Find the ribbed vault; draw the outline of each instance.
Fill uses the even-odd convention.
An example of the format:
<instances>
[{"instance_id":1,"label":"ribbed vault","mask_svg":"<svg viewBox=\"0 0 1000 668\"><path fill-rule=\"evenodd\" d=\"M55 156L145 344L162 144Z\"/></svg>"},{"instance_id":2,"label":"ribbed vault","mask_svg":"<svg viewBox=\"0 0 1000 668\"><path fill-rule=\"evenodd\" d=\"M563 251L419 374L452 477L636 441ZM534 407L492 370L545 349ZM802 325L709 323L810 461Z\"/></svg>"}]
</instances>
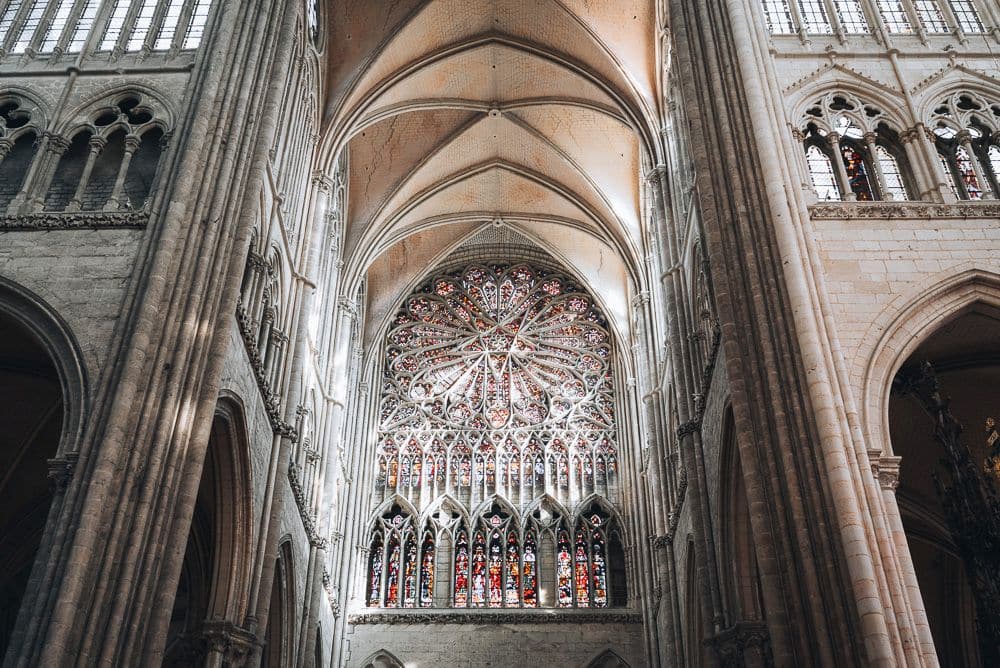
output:
<instances>
[{"instance_id":1,"label":"ribbed vault","mask_svg":"<svg viewBox=\"0 0 1000 668\"><path fill-rule=\"evenodd\" d=\"M627 302L637 283L643 254L641 171L657 160L651 157L657 112L655 3L644 0L597 3L585 0L453 0L378 2L358 0L333 4L329 17L330 73L323 148L330 162L347 151L347 216L344 239L348 283L367 280L372 327L426 271L464 241L499 220L571 268L589 284L621 334L627 330Z\"/></svg>"}]
</instances>

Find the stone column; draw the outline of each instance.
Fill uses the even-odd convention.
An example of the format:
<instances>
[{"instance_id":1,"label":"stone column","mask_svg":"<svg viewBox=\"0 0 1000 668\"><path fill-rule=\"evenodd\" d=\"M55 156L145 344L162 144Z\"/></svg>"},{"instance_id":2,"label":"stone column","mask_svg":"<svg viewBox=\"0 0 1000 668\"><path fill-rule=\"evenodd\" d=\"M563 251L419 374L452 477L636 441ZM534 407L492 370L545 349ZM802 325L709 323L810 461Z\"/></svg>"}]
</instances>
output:
<instances>
[{"instance_id":1,"label":"stone column","mask_svg":"<svg viewBox=\"0 0 1000 668\"><path fill-rule=\"evenodd\" d=\"M895 198L890 196L887 191L887 185L884 172L877 152L876 133L869 132L864 135L864 139L877 180L873 190L883 201L891 201Z\"/></svg>"},{"instance_id":2,"label":"stone column","mask_svg":"<svg viewBox=\"0 0 1000 668\"><path fill-rule=\"evenodd\" d=\"M97 159L107 145L107 140L103 136L95 135L90 138L88 146L89 152L76 189L73 196L66 207L66 211L80 211L82 207L82 201L93 169Z\"/></svg>"},{"instance_id":3,"label":"stone column","mask_svg":"<svg viewBox=\"0 0 1000 668\"><path fill-rule=\"evenodd\" d=\"M856 196L851 187L844 163L843 157L840 145L840 135L835 132L831 132L825 138L831 150L832 154L831 160L841 191L841 199L844 201L856 201Z\"/></svg>"},{"instance_id":4,"label":"stone column","mask_svg":"<svg viewBox=\"0 0 1000 668\"><path fill-rule=\"evenodd\" d=\"M141 145L141 139L137 136L131 134L126 137L124 154L116 178L110 198L104 207L104 211L112 211L129 207L123 207L122 197L124 193L124 185L130 165L134 155Z\"/></svg>"},{"instance_id":5,"label":"stone column","mask_svg":"<svg viewBox=\"0 0 1000 668\"><path fill-rule=\"evenodd\" d=\"M968 156L981 191L981 199L985 200L994 199L994 194L989 181L980 163L979 158L972 144L970 133L965 129L956 136L956 140L962 148L964 148ZM963 186L968 193L968 189L963 182Z\"/></svg>"}]
</instances>

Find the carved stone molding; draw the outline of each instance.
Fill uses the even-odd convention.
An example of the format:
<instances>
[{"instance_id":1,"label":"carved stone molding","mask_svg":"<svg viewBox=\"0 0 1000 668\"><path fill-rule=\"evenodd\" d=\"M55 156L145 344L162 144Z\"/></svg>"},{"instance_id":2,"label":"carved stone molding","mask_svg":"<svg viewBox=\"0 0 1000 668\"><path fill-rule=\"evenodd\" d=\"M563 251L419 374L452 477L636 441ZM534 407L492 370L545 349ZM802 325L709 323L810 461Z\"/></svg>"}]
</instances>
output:
<instances>
[{"instance_id":1,"label":"carved stone molding","mask_svg":"<svg viewBox=\"0 0 1000 668\"><path fill-rule=\"evenodd\" d=\"M293 462L289 465L288 476L289 482L303 526L311 546L320 549L326 549L327 541L319 535L314 515L309 511L308 502L301 484L298 466Z\"/></svg>"},{"instance_id":2,"label":"carved stone molding","mask_svg":"<svg viewBox=\"0 0 1000 668\"><path fill-rule=\"evenodd\" d=\"M988 202L931 203L921 202L833 202L813 205L809 207L810 216L815 220L831 219L836 220L905 219L976 218L1000 218L1000 203Z\"/></svg>"},{"instance_id":3,"label":"carved stone molding","mask_svg":"<svg viewBox=\"0 0 1000 668\"><path fill-rule=\"evenodd\" d=\"M78 458L78 453L74 452L70 452L61 457L54 458L48 460L48 477L55 491L60 492L66 489L73 476Z\"/></svg>"},{"instance_id":4,"label":"carved stone molding","mask_svg":"<svg viewBox=\"0 0 1000 668\"><path fill-rule=\"evenodd\" d=\"M219 654L223 657L224 665L243 666L249 661L255 648L261 644L254 634L227 621L207 621L203 624L201 637L206 651Z\"/></svg>"},{"instance_id":5,"label":"carved stone molding","mask_svg":"<svg viewBox=\"0 0 1000 668\"><path fill-rule=\"evenodd\" d=\"M64 230L123 229L143 229L148 221L149 213L144 211L118 212L96 212L48 212L8 215L0 217L0 230Z\"/></svg>"},{"instance_id":6,"label":"carved stone molding","mask_svg":"<svg viewBox=\"0 0 1000 668\"><path fill-rule=\"evenodd\" d=\"M872 462L871 466L873 473L878 481L881 488L885 490L893 491L898 487L899 479L901 457L884 456Z\"/></svg>"},{"instance_id":7,"label":"carved stone molding","mask_svg":"<svg viewBox=\"0 0 1000 668\"><path fill-rule=\"evenodd\" d=\"M721 665L726 667L731 666L759 665L768 666L773 665L770 648L768 630L765 622L758 621L741 621L707 639L706 643L716 651Z\"/></svg>"},{"instance_id":8,"label":"carved stone molding","mask_svg":"<svg viewBox=\"0 0 1000 668\"><path fill-rule=\"evenodd\" d=\"M256 333L255 328L243 306L238 306L236 310L236 320L250 363L253 374L258 386L271 427L274 434L281 435L294 440L298 440L298 433L294 427L283 420L280 408L280 398L272 389L264 368L256 343Z\"/></svg>"},{"instance_id":9,"label":"carved stone molding","mask_svg":"<svg viewBox=\"0 0 1000 668\"><path fill-rule=\"evenodd\" d=\"M499 611L477 610L407 611L373 612L350 615L347 622L352 625L369 625L373 624L392 625L437 624L632 624L642 624L642 613L625 610L564 610L545 609L541 610L507 610Z\"/></svg>"}]
</instances>

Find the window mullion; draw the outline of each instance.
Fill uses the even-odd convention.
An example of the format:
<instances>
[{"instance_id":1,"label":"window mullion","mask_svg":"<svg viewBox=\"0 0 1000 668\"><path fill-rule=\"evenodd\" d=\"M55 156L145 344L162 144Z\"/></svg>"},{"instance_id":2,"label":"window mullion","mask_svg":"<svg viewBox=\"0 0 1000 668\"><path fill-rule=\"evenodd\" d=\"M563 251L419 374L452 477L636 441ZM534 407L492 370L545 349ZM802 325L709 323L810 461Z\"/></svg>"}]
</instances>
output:
<instances>
[{"instance_id":1,"label":"window mullion","mask_svg":"<svg viewBox=\"0 0 1000 668\"><path fill-rule=\"evenodd\" d=\"M824 6L828 15L829 24L839 43L846 44L846 32L841 22L838 9L833 0L822 0Z\"/></svg>"},{"instance_id":2,"label":"window mullion","mask_svg":"<svg viewBox=\"0 0 1000 668\"><path fill-rule=\"evenodd\" d=\"M192 19L197 0L185 0L184 4L178 19L177 24L172 41L170 51L175 52L181 50L187 33L188 28Z\"/></svg>"},{"instance_id":3,"label":"window mullion","mask_svg":"<svg viewBox=\"0 0 1000 668\"><path fill-rule=\"evenodd\" d=\"M136 28L137 17L145 3L144 0L130 0L130 5L111 55L113 60L118 58L127 51L127 45L133 32Z\"/></svg>"},{"instance_id":4,"label":"window mullion","mask_svg":"<svg viewBox=\"0 0 1000 668\"><path fill-rule=\"evenodd\" d=\"M60 34L56 39L56 43L52 49L53 57L61 56L65 51L68 43L80 19L88 0L75 0L67 18L66 23Z\"/></svg>"},{"instance_id":5,"label":"window mullion","mask_svg":"<svg viewBox=\"0 0 1000 668\"><path fill-rule=\"evenodd\" d=\"M951 5L950 0L938 0L938 4L947 24L952 28L952 35L953 33L962 45L968 44L968 39Z\"/></svg>"},{"instance_id":6,"label":"window mullion","mask_svg":"<svg viewBox=\"0 0 1000 668\"><path fill-rule=\"evenodd\" d=\"M9 29L3 44L3 55L7 55L16 43L19 37L21 31L35 3L31 0L23 0L20 5Z\"/></svg>"},{"instance_id":7,"label":"window mullion","mask_svg":"<svg viewBox=\"0 0 1000 668\"><path fill-rule=\"evenodd\" d=\"M798 5L797 0L788 0L788 4L792 17L794 29L798 35L800 42L804 44L808 42L807 34Z\"/></svg>"},{"instance_id":8,"label":"window mullion","mask_svg":"<svg viewBox=\"0 0 1000 668\"><path fill-rule=\"evenodd\" d=\"M927 32L912 0L900 0L910 20L911 27L925 46L928 45Z\"/></svg>"},{"instance_id":9,"label":"window mullion","mask_svg":"<svg viewBox=\"0 0 1000 668\"><path fill-rule=\"evenodd\" d=\"M40 47L50 27L61 4L60 0L49 0L47 5L41 17L27 48L26 52L32 57L36 56L40 51Z\"/></svg>"},{"instance_id":10,"label":"window mullion","mask_svg":"<svg viewBox=\"0 0 1000 668\"><path fill-rule=\"evenodd\" d=\"M158 0L151 22L142 47L142 53L147 54L152 52L159 33L164 21L165 16L171 0Z\"/></svg>"},{"instance_id":11,"label":"window mullion","mask_svg":"<svg viewBox=\"0 0 1000 668\"><path fill-rule=\"evenodd\" d=\"M868 19L871 32L878 42L885 46L889 46L890 34L884 23L882 15L878 8L872 0L860 0L862 8Z\"/></svg>"}]
</instances>

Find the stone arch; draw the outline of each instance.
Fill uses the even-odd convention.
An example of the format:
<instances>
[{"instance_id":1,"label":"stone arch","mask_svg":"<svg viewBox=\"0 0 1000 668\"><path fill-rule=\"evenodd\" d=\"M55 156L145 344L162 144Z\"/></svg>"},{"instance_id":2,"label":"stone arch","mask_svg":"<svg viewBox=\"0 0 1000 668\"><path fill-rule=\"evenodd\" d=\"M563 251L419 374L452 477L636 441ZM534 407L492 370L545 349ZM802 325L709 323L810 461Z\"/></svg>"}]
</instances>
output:
<instances>
[{"instance_id":1,"label":"stone arch","mask_svg":"<svg viewBox=\"0 0 1000 668\"><path fill-rule=\"evenodd\" d=\"M8 647L17 647L39 590L43 590L49 564L38 555L47 556L52 552L64 495L74 473L87 400L85 379L79 351L69 329L56 312L35 294L0 276L0 403L5 407L4 428L0 438L0 497L4 501L0 510L0 656L7 654Z\"/></svg>"},{"instance_id":2,"label":"stone arch","mask_svg":"<svg viewBox=\"0 0 1000 668\"><path fill-rule=\"evenodd\" d=\"M731 406L727 405L723 417L720 459L719 511L721 520L720 525L720 562L723 566L723 600L728 626L743 622L764 620L763 597L760 590L760 579L750 519L750 512L740 453L736 439L735 422Z\"/></svg>"},{"instance_id":3,"label":"stone arch","mask_svg":"<svg viewBox=\"0 0 1000 668\"><path fill-rule=\"evenodd\" d=\"M867 365L861 373L862 423L869 450L879 451L887 457L893 454L889 436L888 406L891 384L898 370L919 344L944 324L958 317L978 303L994 307L1000 306L1000 274L969 264L931 277L906 294L891 302L869 329L863 340L873 340L882 332L867 359ZM863 355L859 355L859 361L867 358Z\"/></svg>"},{"instance_id":4,"label":"stone arch","mask_svg":"<svg viewBox=\"0 0 1000 668\"><path fill-rule=\"evenodd\" d=\"M591 662L587 664L587 668L631 668L629 663L626 661L613 650L609 648L596 656Z\"/></svg>"},{"instance_id":5,"label":"stone arch","mask_svg":"<svg viewBox=\"0 0 1000 668\"><path fill-rule=\"evenodd\" d=\"M294 647L293 642L295 592L294 587L293 564L291 538L287 537L280 543L275 563L266 626L264 630L264 644L261 663L262 668L278 668L293 664Z\"/></svg>"},{"instance_id":6,"label":"stone arch","mask_svg":"<svg viewBox=\"0 0 1000 668\"><path fill-rule=\"evenodd\" d=\"M0 316L12 318L37 338L55 365L64 401L63 414L63 429L57 450L60 457L76 451L84 429L84 420L89 404L89 390L81 351L71 329L54 308L37 295L16 283L0 276Z\"/></svg>"},{"instance_id":7,"label":"stone arch","mask_svg":"<svg viewBox=\"0 0 1000 668\"><path fill-rule=\"evenodd\" d=\"M361 668L404 668L403 663L391 653L384 649L380 649L361 662Z\"/></svg>"},{"instance_id":8,"label":"stone arch","mask_svg":"<svg viewBox=\"0 0 1000 668\"><path fill-rule=\"evenodd\" d=\"M242 404L236 395L225 393L219 399L211 428L178 585L165 650L164 665L184 665L193 661L207 660L207 653L220 652L220 660L228 661L250 653L253 644L249 634L239 629L248 613L253 547L252 475L248 434ZM224 650L203 642L214 634L219 623L235 627L233 644Z\"/></svg>"},{"instance_id":9,"label":"stone arch","mask_svg":"<svg viewBox=\"0 0 1000 668\"><path fill-rule=\"evenodd\" d=\"M919 121L925 121L930 118L935 107L940 104L942 99L958 93L968 91L993 100L1000 100L1000 87L993 81L989 81L978 78L967 77L958 79L949 77L945 77L921 92L918 108Z\"/></svg>"},{"instance_id":10,"label":"stone arch","mask_svg":"<svg viewBox=\"0 0 1000 668\"><path fill-rule=\"evenodd\" d=\"M870 356L859 352L855 375L862 391L861 422L870 452L882 455L871 460L886 500L887 514L921 635L923 652L978 664L978 651L993 644L978 645L974 590L969 587L968 555L958 543L967 532L949 506L948 498L960 498L963 487L948 489L949 467L944 462L962 459L948 455L968 447L975 467L979 467L982 423L995 409L980 388L995 387L1000 377L1000 274L968 263L931 277L889 304L871 326L865 340L873 340ZM950 405L945 416L939 411L941 398ZM929 360L934 367L921 366Z\"/></svg>"}]
</instances>

